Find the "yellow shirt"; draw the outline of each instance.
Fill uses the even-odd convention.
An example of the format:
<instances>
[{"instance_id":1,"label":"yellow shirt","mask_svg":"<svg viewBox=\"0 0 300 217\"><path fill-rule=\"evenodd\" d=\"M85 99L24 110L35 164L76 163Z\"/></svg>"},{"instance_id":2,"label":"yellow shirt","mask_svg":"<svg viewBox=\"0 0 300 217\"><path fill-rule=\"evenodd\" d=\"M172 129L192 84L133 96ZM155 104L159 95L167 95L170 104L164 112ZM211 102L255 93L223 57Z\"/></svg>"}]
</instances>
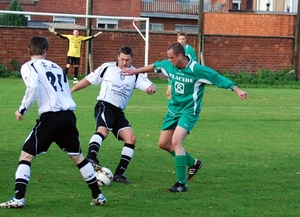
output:
<instances>
[{"instance_id":1,"label":"yellow shirt","mask_svg":"<svg viewBox=\"0 0 300 217\"><path fill-rule=\"evenodd\" d=\"M69 44L67 45L69 46L67 56L80 58L81 49L81 45L83 41L91 40L95 36L90 36L86 37L82 36L75 37L74 35L63 35L59 33L57 33L58 36L64 39L67 39Z\"/></svg>"}]
</instances>

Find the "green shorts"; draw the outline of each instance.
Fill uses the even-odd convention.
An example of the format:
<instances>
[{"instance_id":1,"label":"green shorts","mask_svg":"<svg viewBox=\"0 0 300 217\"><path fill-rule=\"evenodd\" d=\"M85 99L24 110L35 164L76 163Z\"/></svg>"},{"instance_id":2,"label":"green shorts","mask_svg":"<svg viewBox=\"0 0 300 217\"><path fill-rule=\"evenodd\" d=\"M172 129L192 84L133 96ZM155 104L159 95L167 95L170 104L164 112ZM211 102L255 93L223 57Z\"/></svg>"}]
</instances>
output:
<instances>
[{"instance_id":1,"label":"green shorts","mask_svg":"<svg viewBox=\"0 0 300 217\"><path fill-rule=\"evenodd\" d=\"M165 117L162 125L161 130L172 130L179 126L185 129L188 133L193 129L197 122L199 118L199 115L195 116L193 115L183 114L177 115L173 113L169 112L168 112Z\"/></svg>"}]
</instances>

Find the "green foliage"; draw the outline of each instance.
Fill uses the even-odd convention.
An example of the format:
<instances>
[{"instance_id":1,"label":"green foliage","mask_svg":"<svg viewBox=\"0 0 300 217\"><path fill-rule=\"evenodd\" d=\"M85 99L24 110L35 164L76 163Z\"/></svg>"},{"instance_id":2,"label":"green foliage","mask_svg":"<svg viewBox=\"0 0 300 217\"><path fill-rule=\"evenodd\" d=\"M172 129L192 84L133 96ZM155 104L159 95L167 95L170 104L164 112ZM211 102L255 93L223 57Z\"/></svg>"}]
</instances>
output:
<instances>
[{"instance_id":1,"label":"green foliage","mask_svg":"<svg viewBox=\"0 0 300 217\"><path fill-rule=\"evenodd\" d=\"M9 70L7 65L9 65L5 62L2 64L0 64L0 78L20 78L21 76L19 70L19 66L20 66L19 62L13 59L11 62L11 63L13 70Z\"/></svg>"},{"instance_id":2,"label":"green foliage","mask_svg":"<svg viewBox=\"0 0 300 217\"><path fill-rule=\"evenodd\" d=\"M4 14L0 16L0 25L11 26L26 26L28 25L27 20L28 19L24 16L26 15L18 14ZM13 0L10 4L8 8L9 11L23 11L23 9L19 4L17 0Z\"/></svg>"},{"instance_id":3,"label":"green foliage","mask_svg":"<svg viewBox=\"0 0 300 217\"><path fill-rule=\"evenodd\" d=\"M11 65L14 71L16 71L20 70L20 64L17 60L13 59L11 61Z\"/></svg>"},{"instance_id":4,"label":"green foliage","mask_svg":"<svg viewBox=\"0 0 300 217\"><path fill-rule=\"evenodd\" d=\"M253 73L251 72L247 72L243 71L238 73L232 73L228 71L222 72L220 73L222 74L229 79L235 82L240 86L247 87L258 87L260 88L275 87L279 88L288 86L292 88L300 88L300 83L296 81L295 76L295 74L291 73L290 74L291 69L279 70L272 72L271 70L263 69L259 69L258 71Z\"/></svg>"}]
</instances>

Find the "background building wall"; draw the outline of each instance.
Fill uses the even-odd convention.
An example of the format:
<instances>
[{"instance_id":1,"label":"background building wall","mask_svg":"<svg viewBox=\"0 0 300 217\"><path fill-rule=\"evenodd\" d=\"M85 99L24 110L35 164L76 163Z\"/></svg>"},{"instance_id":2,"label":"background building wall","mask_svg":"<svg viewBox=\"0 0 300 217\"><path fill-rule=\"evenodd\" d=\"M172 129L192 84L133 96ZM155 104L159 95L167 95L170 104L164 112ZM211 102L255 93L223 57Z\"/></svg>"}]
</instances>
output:
<instances>
[{"instance_id":1,"label":"background building wall","mask_svg":"<svg viewBox=\"0 0 300 217\"><path fill-rule=\"evenodd\" d=\"M296 16L288 15L281 15L222 13L206 13L204 19L204 55L205 65L220 71L228 70L232 72L238 72L243 70L254 72L258 69L269 69L273 70L289 68L293 65L294 43L294 32ZM41 35L47 37L50 43L50 47L47 58L56 62L64 68L66 61L67 47L68 49L67 41L49 33L47 29L43 28L13 27L0 27L1 34L0 37L0 63L9 62L13 59L17 60L22 64L30 58L27 52L27 46L28 38L34 35ZM145 42L136 30L102 30L103 34L92 40L92 51L94 68L99 66L104 62L116 60L118 49L124 45L128 45L132 47L134 51L134 60L133 65L139 67L144 65ZM168 32L151 32L149 44L149 63L166 58L166 49L168 45L176 40L177 32L172 31ZM198 44L197 39L197 34L188 34L188 43L196 49ZM83 42L80 73L84 75L85 63L85 42ZM72 34L71 30L58 29L58 31L64 34ZM93 34L99 31L99 29L94 29ZM151 72L150 77L155 76ZM81 31L81 36L85 33ZM74 73L71 68L70 73Z\"/></svg>"}]
</instances>

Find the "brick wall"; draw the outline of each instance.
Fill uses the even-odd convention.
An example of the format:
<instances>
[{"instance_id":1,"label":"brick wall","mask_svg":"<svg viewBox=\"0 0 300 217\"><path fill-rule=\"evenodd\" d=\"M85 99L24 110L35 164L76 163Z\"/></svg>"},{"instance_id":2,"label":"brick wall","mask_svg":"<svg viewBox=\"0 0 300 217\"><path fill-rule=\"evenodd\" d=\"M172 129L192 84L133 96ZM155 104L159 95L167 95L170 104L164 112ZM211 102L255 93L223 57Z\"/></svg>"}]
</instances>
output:
<instances>
[{"instance_id":1,"label":"brick wall","mask_svg":"<svg viewBox=\"0 0 300 217\"><path fill-rule=\"evenodd\" d=\"M260 68L276 70L291 67L293 63L294 43L294 28L296 16L285 15L246 14L226 13L205 13L204 29L205 33L204 40L204 64L217 70L229 70L233 72L238 72L242 70L251 71L255 71ZM48 38L50 45L50 49L47 57L53 61L64 67L66 62L67 45L67 41L49 33L47 29L38 29L23 27L19 28L13 27L0 27L1 35L0 45L2 49L0 51L0 63L9 62L14 58L22 64L29 59L27 52L27 44L28 38L34 35L42 35ZM92 54L95 68L104 62L116 60L118 49L123 45L128 45L132 47L134 51L134 66L139 67L144 65L145 42L135 30L125 30L111 31L106 31L100 36L92 41L93 47ZM166 58L166 46L176 40L176 32L151 32L149 44L149 63ZM188 43L197 49L197 34L188 34ZM85 63L85 41L83 45L80 73L84 75ZM71 30L61 30L60 32L64 34L71 34ZM150 73L150 77L155 75ZM94 30L94 33L100 30ZM69 71L72 73L73 69Z\"/></svg>"}]
</instances>

